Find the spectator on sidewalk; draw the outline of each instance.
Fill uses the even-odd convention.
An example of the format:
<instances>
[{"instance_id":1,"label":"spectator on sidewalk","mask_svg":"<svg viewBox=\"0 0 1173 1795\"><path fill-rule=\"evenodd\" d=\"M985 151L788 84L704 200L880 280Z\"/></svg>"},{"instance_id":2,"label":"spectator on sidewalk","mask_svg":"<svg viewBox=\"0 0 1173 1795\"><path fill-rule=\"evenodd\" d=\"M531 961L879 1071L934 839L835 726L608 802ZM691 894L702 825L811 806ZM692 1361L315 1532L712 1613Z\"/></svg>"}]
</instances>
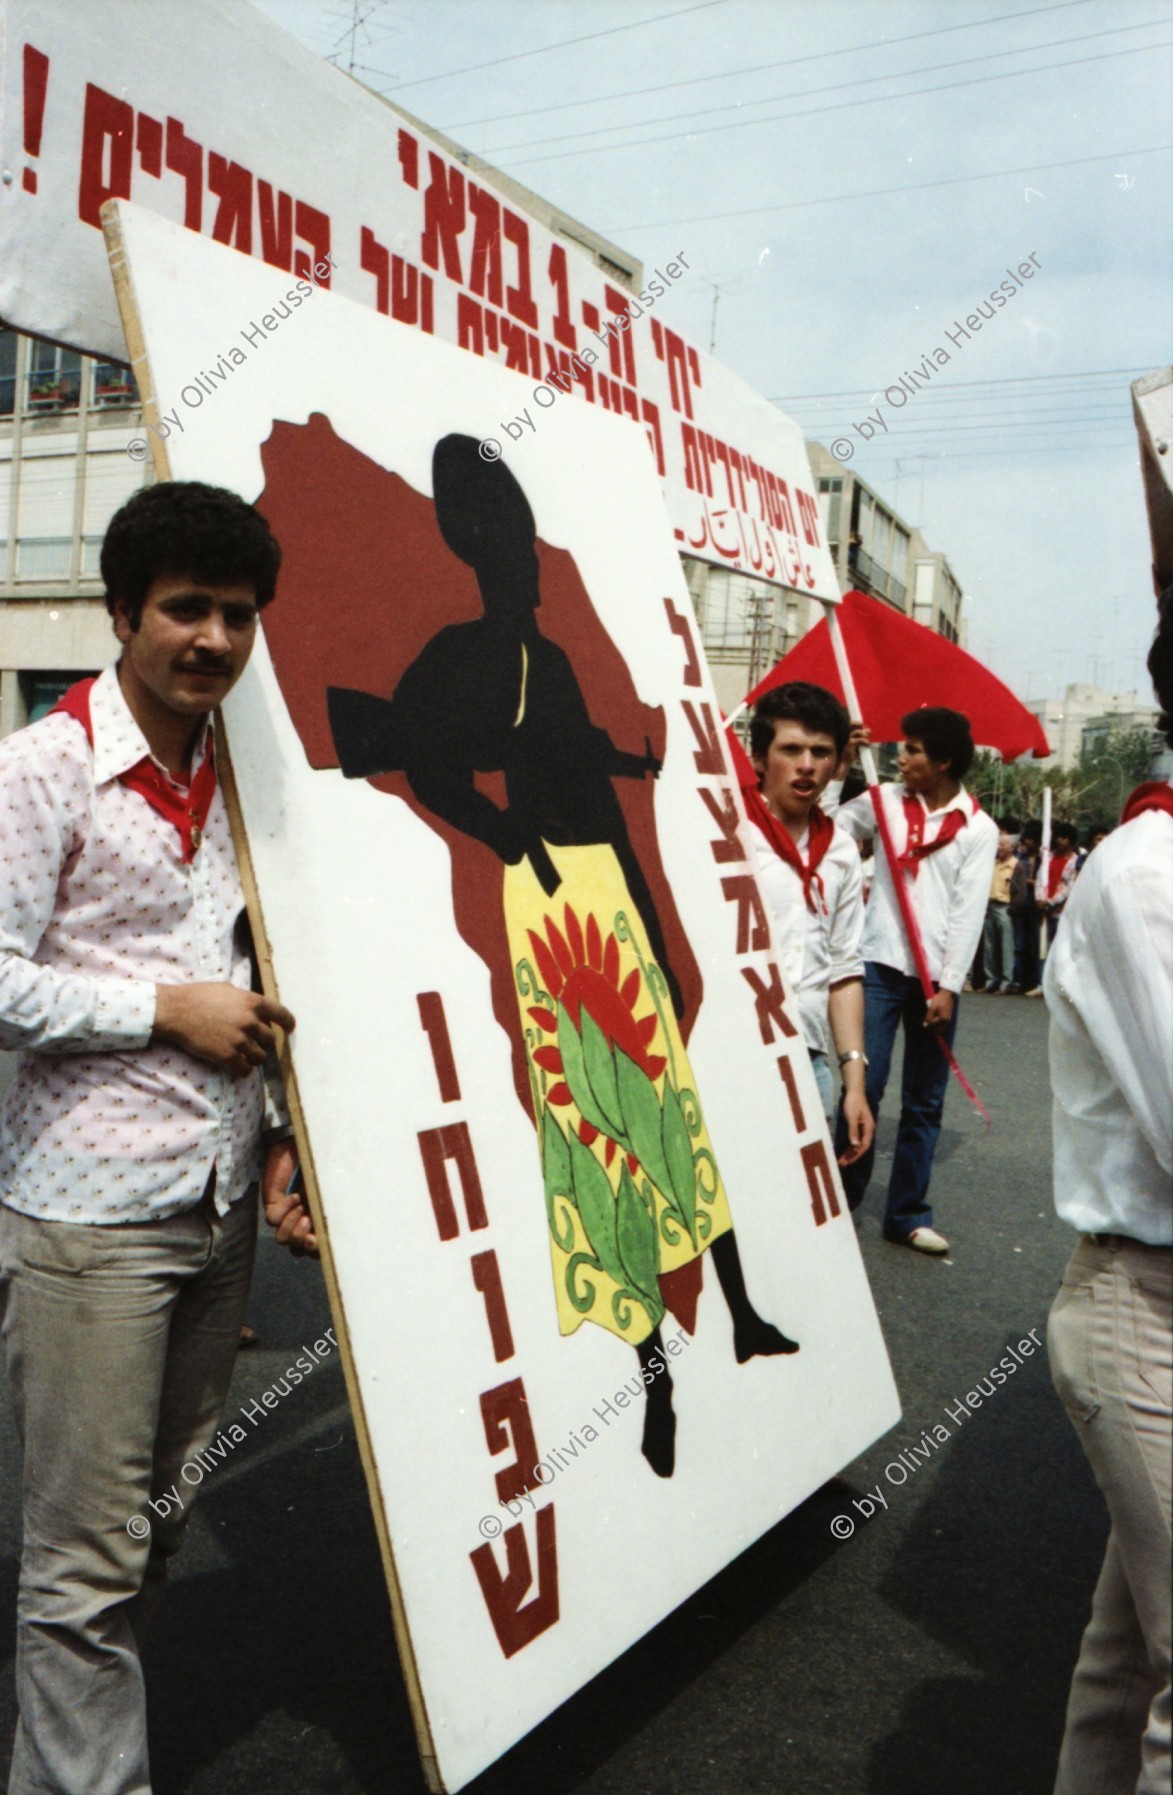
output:
<instances>
[{"instance_id":1,"label":"spectator on sidewalk","mask_svg":"<svg viewBox=\"0 0 1173 1795\"><path fill-rule=\"evenodd\" d=\"M1045 917L1048 949L1054 941L1059 921L1072 890L1078 868L1077 859L1078 834L1074 825L1064 822L1053 824L1051 835L1051 849L1043 888L1037 892L1037 902Z\"/></svg>"},{"instance_id":2,"label":"spectator on sidewalk","mask_svg":"<svg viewBox=\"0 0 1173 1795\"><path fill-rule=\"evenodd\" d=\"M986 994L998 994L1012 982L1014 947L1013 929L1009 911L1011 884L1016 863L1014 858L1015 834L1007 829L1008 818L999 823L998 847L987 904L983 941Z\"/></svg>"},{"instance_id":3,"label":"spectator on sidewalk","mask_svg":"<svg viewBox=\"0 0 1173 1795\"><path fill-rule=\"evenodd\" d=\"M1014 961L1012 982L1007 988L1007 994L1021 995L1037 989L1040 969L1040 918L1035 899L1038 872L1041 856L1042 825L1037 820L1028 820L1023 827L1016 855L1016 864L1012 876L1008 909L1014 937Z\"/></svg>"}]
</instances>

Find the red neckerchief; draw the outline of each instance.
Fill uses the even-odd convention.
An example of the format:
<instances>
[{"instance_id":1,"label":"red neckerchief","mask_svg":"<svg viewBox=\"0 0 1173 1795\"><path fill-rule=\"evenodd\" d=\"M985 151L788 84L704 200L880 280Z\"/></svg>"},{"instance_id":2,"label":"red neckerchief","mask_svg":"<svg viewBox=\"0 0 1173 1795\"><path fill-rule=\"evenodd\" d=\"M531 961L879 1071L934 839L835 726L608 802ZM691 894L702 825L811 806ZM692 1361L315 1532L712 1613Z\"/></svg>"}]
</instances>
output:
<instances>
[{"instance_id":1,"label":"red neckerchief","mask_svg":"<svg viewBox=\"0 0 1173 1795\"><path fill-rule=\"evenodd\" d=\"M1061 856L1052 853L1049 861L1046 886L1046 894L1048 901L1053 900L1056 894L1064 872L1073 855L1069 854Z\"/></svg>"},{"instance_id":2,"label":"red neckerchief","mask_svg":"<svg viewBox=\"0 0 1173 1795\"><path fill-rule=\"evenodd\" d=\"M190 863L201 843L216 788L213 746L209 738L208 751L185 792L176 789L149 755L118 776L120 783L140 796L176 828L180 838L183 862ZM72 717L81 724L92 747L94 739L90 705L94 678L88 678L72 686L52 709Z\"/></svg>"},{"instance_id":3,"label":"red neckerchief","mask_svg":"<svg viewBox=\"0 0 1173 1795\"><path fill-rule=\"evenodd\" d=\"M805 861L793 837L783 823L774 816L759 790L744 790L748 814L767 838L783 860L799 874L807 907L812 913L827 912L823 882L817 869L831 845L834 835L834 823L816 802L809 816L808 855ZM812 885L819 901L815 902Z\"/></svg>"},{"instance_id":4,"label":"red neckerchief","mask_svg":"<svg viewBox=\"0 0 1173 1795\"><path fill-rule=\"evenodd\" d=\"M1154 810L1173 815L1173 789L1166 781L1144 783L1134 790L1127 801L1122 813L1121 822L1125 823L1145 812Z\"/></svg>"},{"instance_id":5,"label":"red neckerchief","mask_svg":"<svg viewBox=\"0 0 1173 1795\"><path fill-rule=\"evenodd\" d=\"M921 802L915 797L906 794L901 798L907 826L907 841L904 851L899 857L899 866L914 879L918 876L920 861L945 847L954 839L969 820L962 811L954 807L947 811L937 836L930 844L924 841L924 832L927 814ZM968 794L973 814L977 814L981 806Z\"/></svg>"}]
</instances>

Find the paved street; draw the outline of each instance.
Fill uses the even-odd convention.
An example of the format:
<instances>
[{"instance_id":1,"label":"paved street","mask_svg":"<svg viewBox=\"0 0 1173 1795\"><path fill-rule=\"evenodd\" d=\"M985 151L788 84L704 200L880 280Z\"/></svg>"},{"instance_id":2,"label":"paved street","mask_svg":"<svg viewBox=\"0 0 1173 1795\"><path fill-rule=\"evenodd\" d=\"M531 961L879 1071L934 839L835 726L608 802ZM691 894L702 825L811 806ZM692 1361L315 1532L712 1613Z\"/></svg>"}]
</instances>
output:
<instances>
[{"instance_id":1,"label":"paved street","mask_svg":"<svg viewBox=\"0 0 1173 1795\"><path fill-rule=\"evenodd\" d=\"M1032 1328L1040 1334L1071 1241L1051 1212L1045 1006L1040 1001L965 998L957 1049L994 1117L990 1134L952 1092L933 1188L939 1225L954 1243L955 1262L931 1262L880 1240L878 1218L887 1154L863 1213L861 1239L904 1405L905 1422L832 1485L787 1519L472 1786L485 1795L1050 1795L1065 1693L1107 1528L1101 1504L1072 1431L1053 1394L1041 1352L962 1423L945 1414ZM156 1795L412 1795L423 1788L396 1660L384 1584L338 1362L326 1361L209 1480L148 1652ZM265 1242L251 1312L263 1346L240 1357L231 1403L250 1401L330 1322L320 1273ZM19 1520L12 1424L5 1392L0 1427L0 1752L6 1755L14 1721L11 1650ZM900 1485L883 1468L943 1420L951 1437ZM850 1501L880 1483L889 1507L866 1521ZM853 1537L836 1540L830 1523L846 1513L857 1520Z\"/></svg>"}]
</instances>

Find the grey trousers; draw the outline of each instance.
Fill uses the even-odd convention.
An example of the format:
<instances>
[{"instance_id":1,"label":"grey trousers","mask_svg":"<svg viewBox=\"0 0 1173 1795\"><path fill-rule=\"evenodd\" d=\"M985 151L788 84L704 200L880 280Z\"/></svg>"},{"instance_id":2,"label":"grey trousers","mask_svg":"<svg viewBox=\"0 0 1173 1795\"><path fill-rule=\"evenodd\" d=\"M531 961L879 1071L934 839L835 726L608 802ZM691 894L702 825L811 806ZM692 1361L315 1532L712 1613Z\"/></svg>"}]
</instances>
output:
<instances>
[{"instance_id":1,"label":"grey trousers","mask_svg":"<svg viewBox=\"0 0 1173 1795\"><path fill-rule=\"evenodd\" d=\"M1070 1693L1055 1795L1170 1795L1171 1485L1173 1478L1173 1249L1151 1248L1114 1238L1103 1245L1085 1237L1075 1249L1051 1312L1047 1339L1054 1383L1079 1435L1109 1510L1112 1529Z\"/></svg>"},{"instance_id":2,"label":"grey trousers","mask_svg":"<svg viewBox=\"0 0 1173 1795\"><path fill-rule=\"evenodd\" d=\"M199 1478L182 1470L213 1439L232 1374L255 1252L257 1209L255 1189L219 1218L208 1195L197 1208L158 1222L104 1226L41 1221L0 1208L0 1271L4 1292L3 1329L17 1424L23 1447L23 1546L18 1599L16 1680L20 1712L8 1795L150 1795L145 1703L139 1646L165 1578L167 1559L178 1549ZM161 1498L177 1489L183 1506Z\"/></svg>"}]
</instances>

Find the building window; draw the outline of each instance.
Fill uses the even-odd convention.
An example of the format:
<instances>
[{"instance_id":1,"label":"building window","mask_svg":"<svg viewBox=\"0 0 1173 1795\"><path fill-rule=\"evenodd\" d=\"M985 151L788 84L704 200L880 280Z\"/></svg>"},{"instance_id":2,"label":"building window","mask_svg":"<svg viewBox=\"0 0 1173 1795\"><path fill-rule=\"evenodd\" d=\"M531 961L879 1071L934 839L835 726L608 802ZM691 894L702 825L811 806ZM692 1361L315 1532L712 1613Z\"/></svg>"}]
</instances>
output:
<instances>
[{"instance_id":1,"label":"building window","mask_svg":"<svg viewBox=\"0 0 1173 1795\"><path fill-rule=\"evenodd\" d=\"M37 340L30 340L30 363L27 387L27 409L33 413L55 412L76 409L79 403L81 382L81 357L79 353Z\"/></svg>"},{"instance_id":2,"label":"building window","mask_svg":"<svg viewBox=\"0 0 1173 1795\"><path fill-rule=\"evenodd\" d=\"M27 538L19 541L17 547L17 579L38 580L69 577L71 564L71 537L55 537Z\"/></svg>"},{"instance_id":3,"label":"building window","mask_svg":"<svg viewBox=\"0 0 1173 1795\"><path fill-rule=\"evenodd\" d=\"M85 536L82 540L81 577L100 577L100 556L103 539L101 535Z\"/></svg>"},{"instance_id":4,"label":"building window","mask_svg":"<svg viewBox=\"0 0 1173 1795\"><path fill-rule=\"evenodd\" d=\"M119 364L96 360L93 367L93 405L98 408L128 407L138 403L138 392L131 370Z\"/></svg>"},{"instance_id":5,"label":"building window","mask_svg":"<svg viewBox=\"0 0 1173 1795\"><path fill-rule=\"evenodd\" d=\"M0 416L13 416L15 405L17 338L15 333L0 328Z\"/></svg>"}]
</instances>

